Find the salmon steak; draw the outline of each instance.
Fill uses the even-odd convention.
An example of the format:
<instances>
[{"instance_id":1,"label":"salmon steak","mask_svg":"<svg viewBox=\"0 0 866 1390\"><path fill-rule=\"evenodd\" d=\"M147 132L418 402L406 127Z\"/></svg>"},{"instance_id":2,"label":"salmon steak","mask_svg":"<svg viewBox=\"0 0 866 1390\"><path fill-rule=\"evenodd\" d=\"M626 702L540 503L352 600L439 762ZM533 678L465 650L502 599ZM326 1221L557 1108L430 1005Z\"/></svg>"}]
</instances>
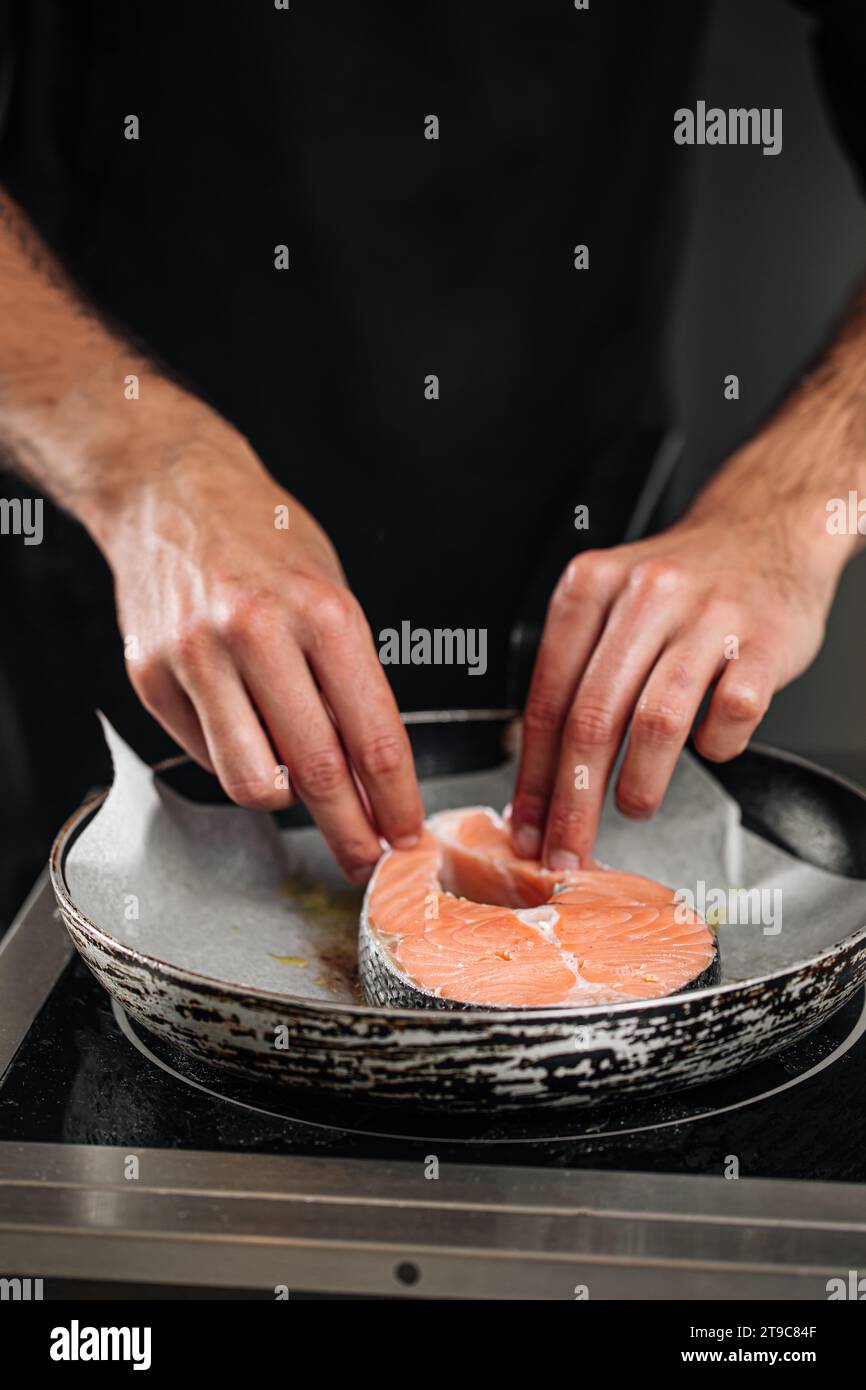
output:
<instances>
[{"instance_id":1,"label":"salmon steak","mask_svg":"<svg viewBox=\"0 0 866 1390\"><path fill-rule=\"evenodd\" d=\"M409 850L388 850L380 859L366 891L360 922L359 959L362 990L368 1003L406 1007L475 1008L585 1007L657 998L717 982L720 958L715 936L700 916L676 899L674 891L648 878L608 868L555 872L514 854L508 824L490 807L473 807L439 813L427 821L421 843Z\"/></svg>"}]
</instances>

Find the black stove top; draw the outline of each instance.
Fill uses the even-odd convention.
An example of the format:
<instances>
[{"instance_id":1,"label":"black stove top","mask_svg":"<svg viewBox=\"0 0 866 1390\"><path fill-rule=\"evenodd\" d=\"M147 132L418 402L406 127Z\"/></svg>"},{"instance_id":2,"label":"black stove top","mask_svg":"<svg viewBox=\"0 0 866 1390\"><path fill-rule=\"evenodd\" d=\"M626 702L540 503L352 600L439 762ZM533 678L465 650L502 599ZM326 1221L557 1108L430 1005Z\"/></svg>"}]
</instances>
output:
<instances>
[{"instance_id":1,"label":"black stove top","mask_svg":"<svg viewBox=\"0 0 866 1390\"><path fill-rule=\"evenodd\" d=\"M390 1297L411 1287L414 1297L570 1297L590 1281L593 1299L827 1298L831 1279L851 1287L866 1240L866 991L861 991L822 1027L787 1051L729 1079L662 1097L579 1111L468 1117L372 1107L274 1090L188 1058L160 1039L138 1032L73 953L44 875L0 946L0 1273L44 1275L76 1286L96 1279L121 1298L162 1284L199 1292L257 1290L272 1299L275 1287ZM817 769L760 757L726 766L752 828L824 867L866 878L866 815L862 796Z\"/></svg>"},{"instance_id":2,"label":"black stove top","mask_svg":"<svg viewBox=\"0 0 866 1390\"><path fill-rule=\"evenodd\" d=\"M292 1093L267 1091L191 1060L167 1044L135 1029L76 957L67 964L33 1022L0 1085L0 1140L275 1154L419 1159L433 1151L440 1159L474 1163L857 1182L866 1180L866 1004L861 992L823 1028L785 1052L729 1080L622 1107L517 1117L454 1118L442 1112L412 1116L401 1108L383 1109L312 1101Z\"/></svg>"}]
</instances>

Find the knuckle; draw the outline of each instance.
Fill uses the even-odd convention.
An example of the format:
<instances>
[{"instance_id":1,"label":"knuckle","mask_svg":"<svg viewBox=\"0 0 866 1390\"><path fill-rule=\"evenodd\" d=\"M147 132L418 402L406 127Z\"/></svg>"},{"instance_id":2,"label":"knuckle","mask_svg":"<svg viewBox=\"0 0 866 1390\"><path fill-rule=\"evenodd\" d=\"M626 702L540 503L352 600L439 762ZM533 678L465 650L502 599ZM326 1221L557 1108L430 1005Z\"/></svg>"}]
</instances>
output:
<instances>
[{"instance_id":1,"label":"knuckle","mask_svg":"<svg viewBox=\"0 0 866 1390\"><path fill-rule=\"evenodd\" d=\"M314 798L327 796L340 789L344 785L347 775L345 761L340 751L336 748L326 748L305 754L292 769L292 778L302 795Z\"/></svg>"},{"instance_id":2,"label":"knuckle","mask_svg":"<svg viewBox=\"0 0 866 1390\"><path fill-rule=\"evenodd\" d=\"M294 576L291 588L291 599L293 607L303 618L313 621L319 604L331 586L328 582L316 575L310 575L301 573Z\"/></svg>"},{"instance_id":3,"label":"knuckle","mask_svg":"<svg viewBox=\"0 0 866 1390\"><path fill-rule=\"evenodd\" d=\"M648 819L658 810L659 804L658 800L635 788L624 786L617 789L616 802L619 809L626 816L636 819Z\"/></svg>"},{"instance_id":4,"label":"knuckle","mask_svg":"<svg viewBox=\"0 0 866 1390\"><path fill-rule=\"evenodd\" d=\"M335 638L343 638L354 616L347 592L335 589L320 599L317 609L316 620L318 628L323 636Z\"/></svg>"},{"instance_id":5,"label":"knuckle","mask_svg":"<svg viewBox=\"0 0 866 1390\"><path fill-rule=\"evenodd\" d=\"M314 638L318 640L340 640L345 637L356 616L354 599L347 589L328 581L316 580L305 583L300 595L301 610Z\"/></svg>"},{"instance_id":6,"label":"knuckle","mask_svg":"<svg viewBox=\"0 0 866 1390\"><path fill-rule=\"evenodd\" d=\"M566 607L594 593L603 583L608 572L609 560L602 551L585 551L573 557L566 566L554 591L553 602L557 607Z\"/></svg>"},{"instance_id":7,"label":"knuckle","mask_svg":"<svg viewBox=\"0 0 866 1390\"><path fill-rule=\"evenodd\" d=\"M174 638L172 652L173 664L180 672L185 674L197 672L208 665L212 658L215 643L213 632L209 625L199 622L183 627Z\"/></svg>"},{"instance_id":8,"label":"knuckle","mask_svg":"<svg viewBox=\"0 0 866 1390\"><path fill-rule=\"evenodd\" d=\"M162 709L167 705L170 685L168 673L162 661L154 657L149 657L141 660L131 672L131 678L139 697L148 709L153 712Z\"/></svg>"},{"instance_id":9,"label":"knuckle","mask_svg":"<svg viewBox=\"0 0 866 1390\"><path fill-rule=\"evenodd\" d=\"M612 711L607 705L591 702L579 701L569 715L566 728L566 736L569 743L575 747L607 746L613 741L615 733L615 719Z\"/></svg>"},{"instance_id":10,"label":"knuckle","mask_svg":"<svg viewBox=\"0 0 866 1390\"><path fill-rule=\"evenodd\" d=\"M695 673L695 666L687 659L673 663L670 672L670 684L678 690L687 691L694 686L696 678Z\"/></svg>"},{"instance_id":11,"label":"knuckle","mask_svg":"<svg viewBox=\"0 0 866 1390\"><path fill-rule=\"evenodd\" d=\"M746 685L736 685L721 691L719 699L719 712L726 721L736 724L756 724L766 711L767 703L756 688Z\"/></svg>"},{"instance_id":12,"label":"knuckle","mask_svg":"<svg viewBox=\"0 0 866 1390\"><path fill-rule=\"evenodd\" d=\"M671 704L653 702L639 705L634 720L639 736L644 740L651 743L670 743L684 738L687 730L687 720L683 710Z\"/></svg>"},{"instance_id":13,"label":"knuckle","mask_svg":"<svg viewBox=\"0 0 866 1390\"><path fill-rule=\"evenodd\" d=\"M589 818L586 811L578 807L564 803L554 803L551 807L547 827L547 836L551 845L555 846L579 843L584 839L589 825Z\"/></svg>"},{"instance_id":14,"label":"knuckle","mask_svg":"<svg viewBox=\"0 0 866 1390\"><path fill-rule=\"evenodd\" d=\"M359 754L360 769L363 773L371 777L385 776L399 770L403 764L406 753L405 741L392 731L384 731L369 737L362 745Z\"/></svg>"},{"instance_id":15,"label":"knuckle","mask_svg":"<svg viewBox=\"0 0 866 1390\"><path fill-rule=\"evenodd\" d=\"M264 780L235 778L231 777L223 780L223 788L232 801L247 809L263 811L275 811L285 806L288 801L287 793L278 789Z\"/></svg>"},{"instance_id":16,"label":"knuckle","mask_svg":"<svg viewBox=\"0 0 866 1390\"><path fill-rule=\"evenodd\" d=\"M220 627L227 641L234 646L242 646L271 639L279 622L281 604L277 595L269 590L260 590L250 594L236 594L229 601Z\"/></svg>"},{"instance_id":17,"label":"knuckle","mask_svg":"<svg viewBox=\"0 0 866 1390\"><path fill-rule=\"evenodd\" d=\"M343 872L350 880L354 880L356 875L362 873L369 874L375 865L379 853L378 849L372 853L366 845L356 840L341 841L334 847L334 853Z\"/></svg>"},{"instance_id":18,"label":"knuckle","mask_svg":"<svg viewBox=\"0 0 866 1390\"><path fill-rule=\"evenodd\" d=\"M674 593L680 586L683 571L679 563L668 558L655 557L638 562L632 570L629 577L629 588L639 597L649 597L658 598Z\"/></svg>"},{"instance_id":19,"label":"knuckle","mask_svg":"<svg viewBox=\"0 0 866 1390\"><path fill-rule=\"evenodd\" d=\"M566 566L563 572L557 588L558 597L568 600L580 597L591 581L592 567L591 552L586 552L573 557Z\"/></svg>"},{"instance_id":20,"label":"knuckle","mask_svg":"<svg viewBox=\"0 0 866 1390\"><path fill-rule=\"evenodd\" d=\"M525 786L516 792L512 805L511 819L513 825L523 825L540 826L544 824L545 812L547 803L543 791L534 791L531 787Z\"/></svg>"},{"instance_id":21,"label":"knuckle","mask_svg":"<svg viewBox=\"0 0 866 1390\"><path fill-rule=\"evenodd\" d=\"M535 734L548 734L556 731L560 724L562 715L561 704L552 694L541 689L534 693L530 693L524 713L524 727L527 732Z\"/></svg>"}]
</instances>

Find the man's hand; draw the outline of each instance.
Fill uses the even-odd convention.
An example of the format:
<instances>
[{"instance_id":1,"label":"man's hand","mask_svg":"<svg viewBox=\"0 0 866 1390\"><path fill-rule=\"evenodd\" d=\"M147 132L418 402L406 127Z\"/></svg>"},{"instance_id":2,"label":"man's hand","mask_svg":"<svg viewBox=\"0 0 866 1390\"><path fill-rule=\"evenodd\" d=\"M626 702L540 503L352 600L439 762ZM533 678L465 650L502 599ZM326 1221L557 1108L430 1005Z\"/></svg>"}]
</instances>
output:
<instances>
[{"instance_id":1,"label":"man's hand","mask_svg":"<svg viewBox=\"0 0 866 1390\"><path fill-rule=\"evenodd\" d=\"M307 511L273 482L244 442L217 417L200 417L191 436L183 420L161 416L162 447L174 456L171 466L123 470L139 480L123 487L122 501L87 514L114 573L119 619L133 685L146 707L198 762L216 772L228 796L243 806L273 810L289 804L284 767L345 872L353 882L365 882L380 853L379 834L398 847L415 841L423 816L408 739L361 608L347 587L333 546ZM275 524L288 516L288 530Z\"/></svg>"},{"instance_id":2,"label":"man's hand","mask_svg":"<svg viewBox=\"0 0 866 1390\"><path fill-rule=\"evenodd\" d=\"M0 447L88 528L113 570L121 629L133 685L148 709L197 761L216 772L228 794L242 805L273 809L290 803L282 767L312 813L345 873L355 882L365 881L381 851L379 835L396 845L411 844L420 832L423 813L407 737L360 607L349 591L331 543L309 513L275 484L242 436L202 401L168 381L127 344L113 336L78 297L20 212L0 193ZM140 386L136 399L127 399L124 387L132 376Z\"/></svg>"},{"instance_id":3,"label":"man's hand","mask_svg":"<svg viewBox=\"0 0 866 1390\"><path fill-rule=\"evenodd\" d=\"M705 695L712 690L708 711L695 736L700 753L721 762L742 752L777 690L800 674L817 654L840 571L856 547L857 536L828 534L827 502L864 483L863 387L866 374L866 326L862 312L839 342L821 373L805 384L772 422L729 461L680 523L657 537L604 551L586 552L570 562L551 600L525 712L523 753L512 808L512 833L517 853L540 857L554 869L589 863L607 785L626 733L629 741L616 786L617 807L624 815L643 820L656 812Z\"/></svg>"}]
</instances>

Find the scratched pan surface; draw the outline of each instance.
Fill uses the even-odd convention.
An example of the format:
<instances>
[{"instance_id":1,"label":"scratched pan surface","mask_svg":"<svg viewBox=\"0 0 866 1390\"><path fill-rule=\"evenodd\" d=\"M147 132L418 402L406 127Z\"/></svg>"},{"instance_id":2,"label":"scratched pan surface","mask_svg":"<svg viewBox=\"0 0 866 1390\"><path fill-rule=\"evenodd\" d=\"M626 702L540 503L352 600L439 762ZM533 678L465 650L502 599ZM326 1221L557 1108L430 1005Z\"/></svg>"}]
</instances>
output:
<instances>
[{"instance_id":1,"label":"scratched pan surface","mask_svg":"<svg viewBox=\"0 0 866 1390\"><path fill-rule=\"evenodd\" d=\"M800 1039L836 1011L866 979L866 925L840 942L818 943L810 959L792 962L775 971L660 1000L578 1010L460 1011L377 1008L354 1002L343 971L332 998L302 998L259 988L249 989L218 977L180 968L115 938L83 915L71 900L63 869L68 851L101 804L99 797L77 811L60 832L51 855L52 880L60 911L74 944L94 974L140 1024L204 1060L258 1081L370 1102L467 1111L580 1106L621 1101L708 1082L745 1068ZM712 769L741 806L745 825L812 864L851 877L866 877L866 796L853 785L803 761L767 748L754 748L726 767ZM487 769L491 778L512 776L504 764L505 720L445 717L438 715L410 727L419 775L433 809L449 776ZM179 791L196 797L198 770L183 764L166 774ZM296 821L305 814L299 807L286 817ZM279 1035L289 1046L273 1046Z\"/></svg>"}]
</instances>

